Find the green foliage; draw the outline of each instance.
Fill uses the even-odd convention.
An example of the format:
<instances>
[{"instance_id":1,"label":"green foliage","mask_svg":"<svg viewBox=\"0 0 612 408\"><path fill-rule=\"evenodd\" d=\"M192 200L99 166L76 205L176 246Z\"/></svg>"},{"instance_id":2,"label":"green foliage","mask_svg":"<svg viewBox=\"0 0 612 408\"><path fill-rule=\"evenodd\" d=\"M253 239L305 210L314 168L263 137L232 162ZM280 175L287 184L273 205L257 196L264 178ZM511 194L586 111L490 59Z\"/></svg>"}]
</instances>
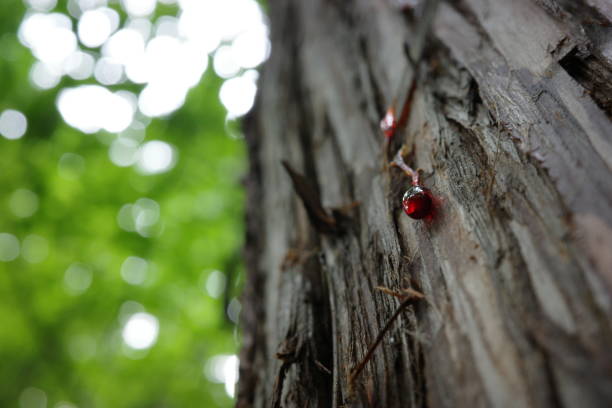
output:
<instances>
[{"instance_id":1,"label":"green foliage","mask_svg":"<svg viewBox=\"0 0 612 408\"><path fill-rule=\"evenodd\" d=\"M175 147L179 157L172 171L154 175L144 175L133 167L118 167L109 160L109 143L118 136L102 133L85 135L64 123L55 106L58 90L73 80L66 80L54 89L43 91L33 88L27 76L34 60L29 50L20 44L15 34L26 9L18 0L4 0L0 15L0 112L10 108L23 112L28 120L28 132L18 140L0 139L0 233L10 233L19 240L20 253L15 259L0 263L0 407L27 406L29 386L45 391L49 408L65 400L79 407L219 407L232 405L223 385L210 382L204 374L205 362L217 354L236 354L235 326L225 317L223 296L213 299L204 288L211 270L229 271L239 253L243 232L243 193L239 182L246 169L243 141L228 136L224 123L225 111L217 99L221 81L209 69L198 86L192 89L184 106L168 118L153 119L146 129L146 140L163 140ZM121 335L128 309L138 304L159 320L159 335L155 344L145 351L129 350ZM143 235L119 227L120 209L143 198L154 200L160 207L159 220ZM144 258L150 264L143 284L130 284L121 276L122 265L129 256ZM0 242L0 258L3 250L10 259L10 244ZM166 6L160 12L175 13L174 8Z\"/></svg>"}]
</instances>

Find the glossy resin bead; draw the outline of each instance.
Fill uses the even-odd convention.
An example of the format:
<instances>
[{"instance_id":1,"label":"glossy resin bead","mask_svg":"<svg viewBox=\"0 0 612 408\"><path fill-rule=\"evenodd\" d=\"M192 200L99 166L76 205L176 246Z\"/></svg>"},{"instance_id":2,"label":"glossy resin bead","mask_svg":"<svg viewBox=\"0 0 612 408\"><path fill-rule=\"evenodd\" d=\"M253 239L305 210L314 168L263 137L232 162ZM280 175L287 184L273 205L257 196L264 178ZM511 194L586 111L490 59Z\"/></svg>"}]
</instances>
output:
<instances>
[{"instance_id":1,"label":"glossy resin bead","mask_svg":"<svg viewBox=\"0 0 612 408\"><path fill-rule=\"evenodd\" d=\"M402 204L405 212L408 216L414 219L421 219L431 215L433 208L433 203L428 190L425 188L417 185L411 187L403 196Z\"/></svg>"},{"instance_id":2,"label":"glossy resin bead","mask_svg":"<svg viewBox=\"0 0 612 408\"><path fill-rule=\"evenodd\" d=\"M391 139L393 137L397 127L397 124L394 112L395 111L391 108L387 110L385 115L380 122L380 128L387 139Z\"/></svg>"}]
</instances>

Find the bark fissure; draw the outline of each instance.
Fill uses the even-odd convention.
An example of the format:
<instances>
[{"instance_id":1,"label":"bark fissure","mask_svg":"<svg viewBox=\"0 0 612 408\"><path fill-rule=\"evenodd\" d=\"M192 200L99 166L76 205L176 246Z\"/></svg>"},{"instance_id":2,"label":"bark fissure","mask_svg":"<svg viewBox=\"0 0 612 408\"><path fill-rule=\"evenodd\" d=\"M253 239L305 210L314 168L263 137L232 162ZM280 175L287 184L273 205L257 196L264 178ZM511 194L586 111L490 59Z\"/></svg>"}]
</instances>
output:
<instances>
[{"instance_id":1,"label":"bark fissure","mask_svg":"<svg viewBox=\"0 0 612 408\"><path fill-rule=\"evenodd\" d=\"M590 94L601 109L605 111L608 117L612 117L612 72L600 60L593 56L589 56L584 58L580 58L577 51L573 51L560 61L561 66L579 83L584 87L584 92Z\"/></svg>"}]
</instances>

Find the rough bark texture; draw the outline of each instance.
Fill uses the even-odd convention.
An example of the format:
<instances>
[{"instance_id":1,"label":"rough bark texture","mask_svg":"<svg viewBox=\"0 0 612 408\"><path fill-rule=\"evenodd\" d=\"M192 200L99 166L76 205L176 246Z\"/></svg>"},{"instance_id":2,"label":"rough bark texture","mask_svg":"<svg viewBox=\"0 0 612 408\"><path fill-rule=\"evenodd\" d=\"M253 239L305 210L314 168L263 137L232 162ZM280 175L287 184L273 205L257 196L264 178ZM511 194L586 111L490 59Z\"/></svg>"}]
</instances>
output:
<instances>
[{"instance_id":1,"label":"rough bark texture","mask_svg":"<svg viewBox=\"0 0 612 408\"><path fill-rule=\"evenodd\" d=\"M404 51L416 24L410 14L383 0L271 0L272 54L262 74L256 107L245 124L251 162L248 180L247 282L243 298L243 345L237 403L239 407L320 407L365 406L388 407L612 407L612 127L611 122L612 8L607 0L466 0L441 4L430 36L410 122L395 138L393 150L405 142L411 149L410 164L425 170L425 184L437 195L438 207L433 221L412 221L401 211L401 195L410 183L398 170L383 167L382 136L377 126L407 64ZM315 229L280 160L285 160L318 188L325 209L345 207L340 233L320 233ZM410 286L426 296L405 308L352 385L348 377L402 301L376 289L378 285L397 291Z\"/></svg>"}]
</instances>

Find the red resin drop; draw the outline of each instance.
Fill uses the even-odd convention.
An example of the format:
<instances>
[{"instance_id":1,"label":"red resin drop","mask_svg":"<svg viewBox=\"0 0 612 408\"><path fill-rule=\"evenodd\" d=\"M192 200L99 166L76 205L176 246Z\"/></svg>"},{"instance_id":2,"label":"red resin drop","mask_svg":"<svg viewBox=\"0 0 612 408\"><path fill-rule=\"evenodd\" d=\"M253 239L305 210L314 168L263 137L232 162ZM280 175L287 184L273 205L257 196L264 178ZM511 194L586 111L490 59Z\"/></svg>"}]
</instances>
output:
<instances>
[{"instance_id":1,"label":"red resin drop","mask_svg":"<svg viewBox=\"0 0 612 408\"><path fill-rule=\"evenodd\" d=\"M420 186L413 186L404 194L402 203L405 213L410 217L414 219L422 219L432 214L433 206L432 200L427 189Z\"/></svg>"},{"instance_id":2,"label":"red resin drop","mask_svg":"<svg viewBox=\"0 0 612 408\"><path fill-rule=\"evenodd\" d=\"M397 123L395 118L395 114L393 108L389 108L383 118L380 122L380 127L384 134L387 139L391 139L393 136L397 127Z\"/></svg>"}]
</instances>

